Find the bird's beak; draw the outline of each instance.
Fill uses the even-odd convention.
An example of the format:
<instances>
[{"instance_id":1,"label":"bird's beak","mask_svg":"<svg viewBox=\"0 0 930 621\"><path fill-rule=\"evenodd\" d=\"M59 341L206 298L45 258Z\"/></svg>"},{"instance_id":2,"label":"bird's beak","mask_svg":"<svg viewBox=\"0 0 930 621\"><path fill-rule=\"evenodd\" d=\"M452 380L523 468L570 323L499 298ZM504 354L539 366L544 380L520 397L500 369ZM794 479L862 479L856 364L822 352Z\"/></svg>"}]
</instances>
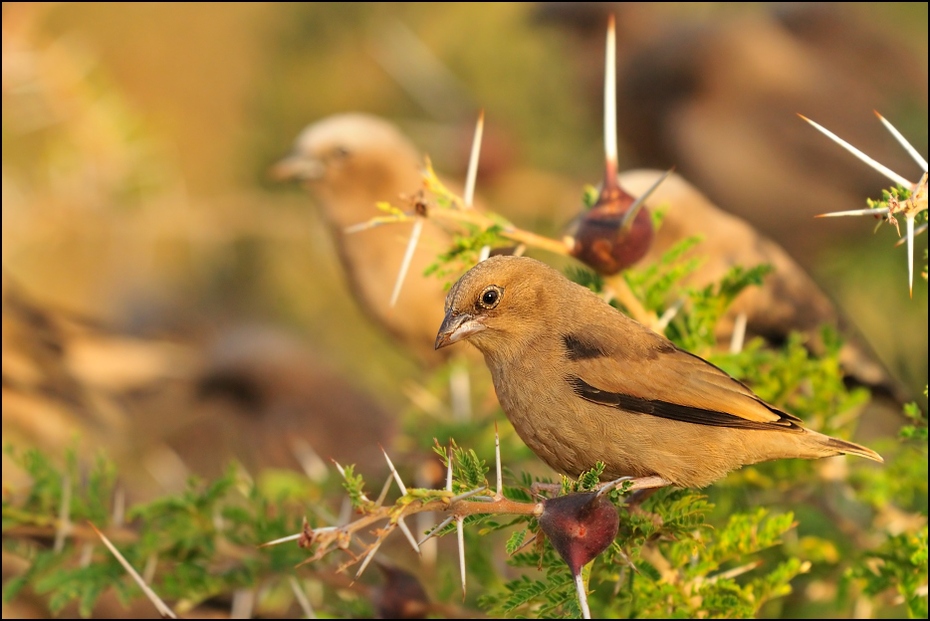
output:
<instances>
[{"instance_id":1,"label":"bird's beak","mask_svg":"<svg viewBox=\"0 0 930 621\"><path fill-rule=\"evenodd\" d=\"M325 171L325 166L320 159L304 157L297 154L292 154L279 161L270 168L269 175L274 181L300 181L320 179L323 175Z\"/></svg>"},{"instance_id":2,"label":"bird's beak","mask_svg":"<svg viewBox=\"0 0 930 621\"><path fill-rule=\"evenodd\" d=\"M439 349L454 343L486 329L486 325L479 320L468 314L462 313L457 314L450 311L445 316L438 333L435 343L435 349Z\"/></svg>"}]
</instances>

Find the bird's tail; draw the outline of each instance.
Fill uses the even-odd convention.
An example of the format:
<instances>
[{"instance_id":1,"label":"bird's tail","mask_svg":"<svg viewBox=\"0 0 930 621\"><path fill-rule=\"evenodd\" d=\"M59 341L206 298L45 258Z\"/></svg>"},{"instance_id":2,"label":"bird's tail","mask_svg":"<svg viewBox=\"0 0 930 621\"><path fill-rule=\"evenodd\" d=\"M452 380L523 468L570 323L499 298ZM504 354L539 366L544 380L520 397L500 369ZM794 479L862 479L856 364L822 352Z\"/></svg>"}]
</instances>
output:
<instances>
[{"instance_id":1,"label":"bird's tail","mask_svg":"<svg viewBox=\"0 0 930 621\"><path fill-rule=\"evenodd\" d=\"M856 455L878 462L883 463L884 459L876 452L866 447L847 441L831 437L825 436L826 440L826 446L835 450L839 453Z\"/></svg>"}]
</instances>

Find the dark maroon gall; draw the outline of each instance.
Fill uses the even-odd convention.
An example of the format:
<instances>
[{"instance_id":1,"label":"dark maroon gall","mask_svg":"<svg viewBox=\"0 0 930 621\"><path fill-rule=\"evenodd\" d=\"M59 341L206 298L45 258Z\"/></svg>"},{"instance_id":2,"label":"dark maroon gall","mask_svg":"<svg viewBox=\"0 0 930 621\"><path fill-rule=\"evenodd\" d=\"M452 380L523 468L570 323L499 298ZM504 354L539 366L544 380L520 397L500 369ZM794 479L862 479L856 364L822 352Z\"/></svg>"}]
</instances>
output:
<instances>
[{"instance_id":1,"label":"dark maroon gall","mask_svg":"<svg viewBox=\"0 0 930 621\"><path fill-rule=\"evenodd\" d=\"M573 575L578 575L582 567L608 548L617 535L619 524L619 516L615 507L606 496L599 496L594 492L571 494L546 500L539 521L540 527L552 543L554 548L568 565Z\"/></svg>"},{"instance_id":2,"label":"dark maroon gall","mask_svg":"<svg viewBox=\"0 0 930 621\"><path fill-rule=\"evenodd\" d=\"M614 174L612 184L609 175L596 204L582 216L576 233L572 255L601 274L613 275L633 265L648 252L654 236L654 232L650 215L644 207L639 209L630 221L627 215L635 199L619 187Z\"/></svg>"}]
</instances>

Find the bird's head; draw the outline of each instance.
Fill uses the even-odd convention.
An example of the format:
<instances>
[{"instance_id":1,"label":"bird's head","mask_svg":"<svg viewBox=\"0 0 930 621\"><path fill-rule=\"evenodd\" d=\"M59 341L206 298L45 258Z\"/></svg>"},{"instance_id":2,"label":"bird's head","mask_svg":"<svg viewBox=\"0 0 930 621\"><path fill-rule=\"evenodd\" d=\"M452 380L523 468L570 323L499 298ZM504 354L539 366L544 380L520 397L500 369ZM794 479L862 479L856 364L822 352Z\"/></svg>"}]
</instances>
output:
<instances>
[{"instance_id":1,"label":"bird's head","mask_svg":"<svg viewBox=\"0 0 930 621\"><path fill-rule=\"evenodd\" d=\"M413 192L420 186L421 156L407 138L391 123L375 116L361 113L345 113L331 116L308 126L299 135L290 154L279 161L270 170L271 177L279 181L300 181L323 199L325 209L344 209L347 199L358 198L365 209L364 217L374 215L374 204L376 200L394 201L398 198L392 190L401 187ZM356 224L359 220L359 214L350 214L347 224Z\"/></svg>"},{"instance_id":2,"label":"bird's head","mask_svg":"<svg viewBox=\"0 0 930 621\"><path fill-rule=\"evenodd\" d=\"M528 342L545 332L549 321L559 316L558 309L553 308L565 283L572 285L559 272L539 261L524 257L494 256L478 264L461 277L450 290L445 300L445 316L436 338L435 347L439 349L462 340L468 340L486 355L505 355L522 351Z\"/></svg>"}]
</instances>

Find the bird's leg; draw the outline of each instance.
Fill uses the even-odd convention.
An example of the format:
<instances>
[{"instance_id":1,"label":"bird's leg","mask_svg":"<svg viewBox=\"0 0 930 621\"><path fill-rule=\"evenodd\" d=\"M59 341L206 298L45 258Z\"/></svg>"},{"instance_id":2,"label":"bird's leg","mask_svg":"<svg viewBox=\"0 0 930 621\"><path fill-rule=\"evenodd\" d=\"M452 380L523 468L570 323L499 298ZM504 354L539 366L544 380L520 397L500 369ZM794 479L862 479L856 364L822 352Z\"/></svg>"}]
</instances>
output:
<instances>
[{"instance_id":1,"label":"bird's leg","mask_svg":"<svg viewBox=\"0 0 930 621\"><path fill-rule=\"evenodd\" d=\"M598 491L599 495L605 493L625 482L631 482L626 491L634 492L642 490L653 490L673 484L659 476L654 476L640 477L635 478L627 476L610 481L601 486Z\"/></svg>"}]
</instances>

